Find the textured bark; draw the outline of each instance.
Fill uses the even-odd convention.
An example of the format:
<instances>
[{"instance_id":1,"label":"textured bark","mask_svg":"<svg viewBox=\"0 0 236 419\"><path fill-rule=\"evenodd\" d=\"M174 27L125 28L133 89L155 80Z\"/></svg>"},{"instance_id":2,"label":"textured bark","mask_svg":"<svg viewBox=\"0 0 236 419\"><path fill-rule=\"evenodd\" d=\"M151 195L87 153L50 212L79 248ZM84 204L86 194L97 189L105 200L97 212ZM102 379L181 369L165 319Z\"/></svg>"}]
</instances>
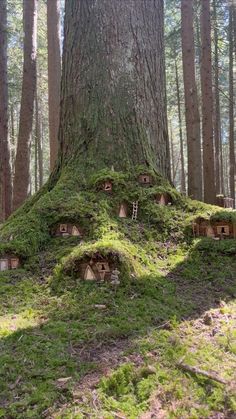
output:
<instances>
[{"instance_id":1,"label":"textured bark","mask_svg":"<svg viewBox=\"0 0 236 419\"><path fill-rule=\"evenodd\" d=\"M235 200L235 155L234 132L234 83L233 64L234 60L233 59L234 52L233 45L234 34L233 23L233 6L230 6L229 9L229 170L230 192L230 197Z\"/></svg>"},{"instance_id":2,"label":"textured bark","mask_svg":"<svg viewBox=\"0 0 236 419\"><path fill-rule=\"evenodd\" d=\"M13 105L11 105L10 110L11 129L11 163L12 173L14 173L15 159L15 124L14 109Z\"/></svg>"},{"instance_id":3,"label":"textured bark","mask_svg":"<svg viewBox=\"0 0 236 419\"><path fill-rule=\"evenodd\" d=\"M18 140L15 167L15 171L13 197L13 208L16 209L24 202L28 195L30 182L30 142L32 131L33 111L36 83L36 44L37 22L37 0L24 0L23 5L24 37L24 56L23 75L20 118Z\"/></svg>"},{"instance_id":4,"label":"textured bark","mask_svg":"<svg viewBox=\"0 0 236 419\"><path fill-rule=\"evenodd\" d=\"M181 0L181 20L182 42L183 68L184 81L185 99L186 128L187 136L188 164L188 195L195 199L202 200L202 162L201 151L200 128L200 121L195 73L195 59L194 42L193 19L193 4L192 0Z\"/></svg>"},{"instance_id":5,"label":"textured bark","mask_svg":"<svg viewBox=\"0 0 236 419\"><path fill-rule=\"evenodd\" d=\"M175 70L176 82L177 98L178 112L179 128L180 146L181 166L181 192L185 194L186 194L186 189L185 172L184 153L183 135L182 124L181 105L180 98L180 94L179 79L178 68L176 60L175 61Z\"/></svg>"},{"instance_id":6,"label":"textured bark","mask_svg":"<svg viewBox=\"0 0 236 419\"><path fill-rule=\"evenodd\" d=\"M222 139L221 136L221 116L220 109L219 86L219 70L218 47L218 38L217 17L217 13L216 0L214 0L213 5L214 27L214 65L215 69L214 80L214 97L215 101L214 114L214 133L215 155L215 174L216 194L220 194L223 193L223 182L221 166Z\"/></svg>"},{"instance_id":7,"label":"textured bark","mask_svg":"<svg viewBox=\"0 0 236 419\"><path fill-rule=\"evenodd\" d=\"M204 201L211 204L215 204L216 198L214 164L213 130L213 102L212 79L211 41L211 31L210 8L210 4L209 0L201 0L201 44L202 48L201 65L201 80L202 102L202 125L203 147L203 166L204 188Z\"/></svg>"},{"instance_id":8,"label":"textured bark","mask_svg":"<svg viewBox=\"0 0 236 419\"><path fill-rule=\"evenodd\" d=\"M10 215L11 211L12 191L11 176L10 153L10 148L8 140L8 95L7 72L7 11L6 0L1 0L0 5L0 219L5 220Z\"/></svg>"},{"instance_id":9,"label":"textured bark","mask_svg":"<svg viewBox=\"0 0 236 419\"><path fill-rule=\"evenodd\" d=\"M36 85L35 105L35 140L37 153L36 155L38 175L37 177L39 182L38 181L39 188L42 187L43 183L43 163L42 142L41 122L41 118L39 106L39 100L37 91L37 87Z\"/></svg>"},{"instance_id":10,"label":"textured bark","mask_svg":"<svg viewBox=\"0 0 236 419\"><path fill-rule=\"evenodd\" d=\"M50 150L50 165L51 171L54 167L56 159L57 161L58 147L58 138L59 120L60 98L61 69L60 37L60 4L59 0L47 0L47 27L48 49L48 94L49 116L49 128Z\"/></svg>"},{"instance_id":11,"label":"textured bark","mask_svg":"<svg viewBox=\"0 0 236 419\"><path fill-rule=\"evenodd\" d=\"M173 136L173 132L171 122L170 124L169 130L170 134L170 150L171 172L171 179L173 184L175 185L175 177L174 160L174 149Z\"/></svg>"},{"instance_id":12,"label":"textured bark","mask_svg":"<svg viewBox=\"0 0 236 419\"><path fill-rule=\"evenodd\" d=\"M59 135L63 162L74 160L77 166L81 165L87 173L106 167L114 166L115 170L130 170L134 164L144 164L157 170L170 179L170 169L166 106L163 31L163 0L83 0L71 0L66 2L65 13L65 37L63 63L62 96L60 127Z\"/></svg>"}]
</instances>

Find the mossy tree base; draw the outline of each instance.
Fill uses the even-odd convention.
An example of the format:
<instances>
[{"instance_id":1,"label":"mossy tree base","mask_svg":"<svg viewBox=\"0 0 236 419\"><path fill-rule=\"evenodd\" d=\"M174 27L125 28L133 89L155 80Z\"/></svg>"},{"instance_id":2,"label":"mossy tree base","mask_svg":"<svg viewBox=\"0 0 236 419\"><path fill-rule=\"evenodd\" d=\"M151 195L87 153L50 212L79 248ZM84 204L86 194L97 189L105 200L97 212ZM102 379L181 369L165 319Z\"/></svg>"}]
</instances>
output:
<instances>
[{"instance_id":1,"label":"mossy tree base","mask_svg":"<svg viewBox=\"0 0 236 419\"><path fill-rule=\"evenodd\" d=\"M166 180L156 173L144 167L136 167L130 173L117 172L107 169L85 178L81 172L69 167L68 170L64 170L54 186L49 181L39 193L26 202L24 206L14 213L0 229L1 241L0 251L1 255L9 253L19 256L24 265L47 247L52 240L58 240L51 237L53 229L59 223L73 223L80 226L84 237L75 237L71 244L71 259L81 258L83 253L91 249L109 249L114 252L114 245L118 252L126 254L129 267L127 271L137 273L149 270L148 261L152 254L158 251L160 243L171 242L190 242L192 238L192 221L196 218L202 216L206 218L230 220L235 217L235 213L190 200L178 193ZM132 209L132 202L138 202L138 214L137 221L131 220L131 214L126 218L119 218L118 214L120 206L124 201ZM143 173L149 173L153 180L152 186L146 187L139 182L139 176ZM162 194L168 194L171 200L171 205L159 205L155 199ZM105 181L110 181L113 189L108 193L102 189Z\"/></svg>"}]
</instances>

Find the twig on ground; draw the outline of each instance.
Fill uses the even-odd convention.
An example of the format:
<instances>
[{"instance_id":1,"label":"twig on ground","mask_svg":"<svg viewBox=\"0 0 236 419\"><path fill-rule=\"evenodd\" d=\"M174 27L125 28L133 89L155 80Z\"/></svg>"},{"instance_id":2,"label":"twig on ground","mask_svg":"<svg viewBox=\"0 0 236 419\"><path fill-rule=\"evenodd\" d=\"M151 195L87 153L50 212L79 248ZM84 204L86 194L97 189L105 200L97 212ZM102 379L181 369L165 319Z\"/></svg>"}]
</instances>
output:
<instances>
[{"instance_id":1,"label":"twig on ground","mask_svg":"<svg viewBox=\"0 0 236 419\"><path fill-rule=\"evenodd\" d=\"M229 382L218 376L215 372L211 372L211 373L204 370L197 368L199 367L190 366L180 361L177 364L178 367L181 368L186 371L190 372L194 374L199 374L204 376L210 379L218 382L222 384L230 384Z\"/></svg>"}]
</instances>

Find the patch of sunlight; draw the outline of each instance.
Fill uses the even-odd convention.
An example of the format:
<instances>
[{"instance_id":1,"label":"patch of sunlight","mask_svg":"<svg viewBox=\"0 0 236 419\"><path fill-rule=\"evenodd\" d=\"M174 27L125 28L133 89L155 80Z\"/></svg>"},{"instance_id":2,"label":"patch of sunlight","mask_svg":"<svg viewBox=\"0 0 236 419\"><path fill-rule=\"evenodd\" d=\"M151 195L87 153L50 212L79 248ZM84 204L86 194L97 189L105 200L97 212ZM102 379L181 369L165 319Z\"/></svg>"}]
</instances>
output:
<instances>
[{"instance_id":1,"label":"patch of sunlight","mask_svg":"<svg viewBox=\"0 0 236 419\"><path fill-rule=\"evenodd\" d=\"M30 308L16 314L10 314L2 316L0 316L0 338L3 338L12 334L16 332L17 331L38 325L40 323L42 323L38 310L34 310Z\"/></svg>"}]
</instances>

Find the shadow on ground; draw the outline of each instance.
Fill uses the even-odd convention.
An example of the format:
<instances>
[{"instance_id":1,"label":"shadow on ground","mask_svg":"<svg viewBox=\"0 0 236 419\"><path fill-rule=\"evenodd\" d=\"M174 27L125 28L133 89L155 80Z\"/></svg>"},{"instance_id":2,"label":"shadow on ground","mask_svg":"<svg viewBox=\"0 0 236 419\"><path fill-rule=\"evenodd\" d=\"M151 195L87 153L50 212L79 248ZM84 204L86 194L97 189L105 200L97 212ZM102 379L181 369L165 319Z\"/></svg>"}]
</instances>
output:
<instances>
[{"instance_id":1,"label":"shadow on ground","mask_svg":"<svg viewBox=\"0 0 236 419\"><path fill-rule=\"evenodd\" d=\"M104 353L111 351L114 367L119 361L119 357L129 349L133 339L141 336L171 320L179 321L202 316L205 311L217 306L221 300L228 301L236 297L236 274L235 241L228 241L226 251L223 244L213 243L208 240L201 240L188 254L185 259L164 276L153 276L132 280L129 284L122 286L116 291L109 286L94 284L78 284L72 289L66 289L63 295L45 293L46 285L44 285L42 294L34 279L26 279L27 311L25 315L23 299L14 297L22 290L22 282L12 281L10 277L1 286L5 294L4 316L8 316L7 291L11 292L9 307L11 329L2 334L0 342L0 417L13 418L47 417L48 408L53 406L57 408L69 402L73 397L69 387L61 386L62 378L72 377L72 382L78 382L87 372L98 369ZM20 327L14 332L14 323L22 316L31 316L33 327Z\"/></svg>"}]
</instances>

